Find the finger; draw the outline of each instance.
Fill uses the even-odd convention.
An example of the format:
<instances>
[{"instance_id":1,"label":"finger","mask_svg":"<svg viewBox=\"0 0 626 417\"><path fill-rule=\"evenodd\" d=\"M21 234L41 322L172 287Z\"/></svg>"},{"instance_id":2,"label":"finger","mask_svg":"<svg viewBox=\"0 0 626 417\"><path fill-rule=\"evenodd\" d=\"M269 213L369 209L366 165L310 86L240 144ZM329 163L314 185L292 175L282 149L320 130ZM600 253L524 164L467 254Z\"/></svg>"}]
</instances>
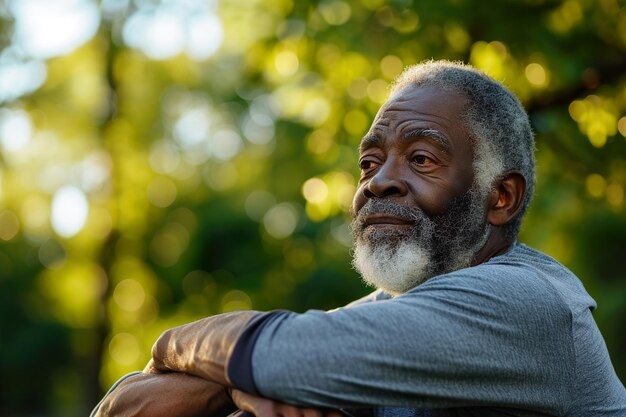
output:
<instances>
[{"instance_id":1,"label":"finger","mask_svg":"<svg viewBox=\"0 0 626 417\"><path fill-rule=\"evenodd\" d=\"M276 412L279 417L303 417L302 409L287 404L281 403L276 403L275 408Z\"/></svg>"},{"instance_id":2,"label":"finger","mask_svg":"<svg viewBox=\"0 0 626 417\"><path fill-rule=\"evenodd\" d=\"M324 417L322 410L316 408L295 406L287 404L281 403L282 404L276 403L276 410L279 416L284 417Z\"/></svg>"},{"instance_id":3,"label":"finger","mask_svg":"<svg viewBox=\"0 0 626 417\"><path fill-rule=\"evenodd\" d=\"M161 373L155 367L153 359L150 359L150 360L147 364L143 370L143 373L150 374L154 374Z\"/></svg>"},{"instance_id":4,"label":"finger","mask_svg":"<svg viewBox=\"0 0 626 417\"><path fill-rule=\"evenodd\" d=\"M258 397L256 397L243 391L236 389L232 389L230 393L231 394L231 398L235 405L242 410L251 411L249 412L254 412L253 405Z\"/></svg>"},{"instance_id":5,"label":"finger","mask_svg":"<svg viewBox=\"0 0 626 417\"><path fill-rule=\"evenodd\" d=\"M275 403L273 401L260 397L255 396L239 390L233 389L231 393L231 397L236 406L243 410L251 413L256 417L279 417L275 409Z\"/></svg>"},{"instance_id":6,"label":"finger","mask_svg":"<svg viewBox=\"0 0 626 417\"><path fill-rule=\"evenodd\" d=\"M323 411L317 408L303 408L302 411L302 416L305 417L323 417Z\"/></svg>"},{"instance_id":7,"label":"finger","mask_svg":"<svg viewBox=\"0 0 626 417\"><path fill-rule=\"evenodd\" d=\"M232 400L235 405L239 406L239 404L241 396L242 391L235 389L231 389L230 392L230 396Z\"/></svg>"}]
</instances>

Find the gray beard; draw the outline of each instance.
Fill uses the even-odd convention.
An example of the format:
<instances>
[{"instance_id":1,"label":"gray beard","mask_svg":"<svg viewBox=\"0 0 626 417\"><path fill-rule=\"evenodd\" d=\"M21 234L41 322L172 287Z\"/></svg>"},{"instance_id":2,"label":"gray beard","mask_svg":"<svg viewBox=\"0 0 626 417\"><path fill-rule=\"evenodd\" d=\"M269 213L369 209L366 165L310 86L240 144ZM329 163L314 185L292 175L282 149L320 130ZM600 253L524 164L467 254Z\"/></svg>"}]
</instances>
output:
<instances>
[{"instance_id":1,"label":"gray beard","mask_svg":"<svg viewBox=\"0 0 626 417\"><path fill-rule=\"evenodd\" d=\"M440 216L428 216L421 209L408 207L385 199L370 199L353 218L352 229L355 244L352 264L366 283L394 295L403 293L415 287L434 276L468 267L475 256L487 239L489 228L485 221L482 196L473 189L453 200L447 213ZM403 230L367 227L364 221L365 217L377 213L382 213L410 220L414 225Z\"/></svg>"}]
</instances>

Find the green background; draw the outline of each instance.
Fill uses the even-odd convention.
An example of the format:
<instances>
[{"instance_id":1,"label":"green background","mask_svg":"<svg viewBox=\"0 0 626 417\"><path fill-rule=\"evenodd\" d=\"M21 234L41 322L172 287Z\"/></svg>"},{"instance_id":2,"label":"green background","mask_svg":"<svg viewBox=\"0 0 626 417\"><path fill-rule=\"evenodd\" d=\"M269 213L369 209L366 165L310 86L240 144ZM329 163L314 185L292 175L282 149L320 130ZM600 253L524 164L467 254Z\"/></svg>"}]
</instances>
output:
<instances>
[{"instance_id":1,"label":"green background","mask_svg":"<svg viewBox=\"0 0 626 417\"><path fill-rule=\"evenodd\" d=\"M183 52L167 58L153 57L124 40L123 25L142 8L179 7L183 15L191 10L173 2L137 1L101 19L96 35L68 54L46 59L46 81L33 92L2 102L3 110L27 113L34 131L28 145L17 150L5 146L0 157L0 415L85 415L114 379L147 363L152 343L163 329L216 313L242 309L325 309L337 307L368 292L350 265L349 207L357 178L356 147L387 93L389 84L405 66L431 58L467 61L504 82L518 95L529 112L537 142L537 192L519 240L554 256L577 274L600 306L595 313L620 379L626 378L626 223L624 193L626 179L626 6L618 0L502 0L384 1L225 0L214 5L224 34L219 50L204 59L193 59ZM63 236L52 220L53 204L59 188L70 185L89 201L85 225L75 235ZM3 49L11 46L16 20L5 9L1 24Z\"/></svg>"}]
</instances>

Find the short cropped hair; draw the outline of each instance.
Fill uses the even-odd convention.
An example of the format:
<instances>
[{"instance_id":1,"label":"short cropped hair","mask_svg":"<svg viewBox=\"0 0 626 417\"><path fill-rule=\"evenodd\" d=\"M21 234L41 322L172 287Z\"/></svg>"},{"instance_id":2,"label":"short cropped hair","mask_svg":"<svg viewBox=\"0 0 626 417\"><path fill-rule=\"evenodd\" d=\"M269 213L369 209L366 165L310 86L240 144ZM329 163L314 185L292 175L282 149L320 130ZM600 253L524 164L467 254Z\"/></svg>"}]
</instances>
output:
<instances>
[{"instance_id":1,"label":"short cropped hair","mask_svg":"<svg viewBox=\"0 0 626 417\"><path fill-rule=\"evenodd\" d=\"M395 81L391 89L391 97L410 86L420 86L433 85L446 90L460 93L468 99L468 104L463 114L462 119L474 145L474 164L475 184L484 193L492 189L496 180L508 172L514 170L520 171L526 181L526 188L521 207L516 217L504 226L507 235L517 238L523 217L528 208L534 192L535 176L534 139L528 116L520 102L504 85L478 70L462 63L446 61L429 61L407 68Z\"/></svg>"}]
</instances>

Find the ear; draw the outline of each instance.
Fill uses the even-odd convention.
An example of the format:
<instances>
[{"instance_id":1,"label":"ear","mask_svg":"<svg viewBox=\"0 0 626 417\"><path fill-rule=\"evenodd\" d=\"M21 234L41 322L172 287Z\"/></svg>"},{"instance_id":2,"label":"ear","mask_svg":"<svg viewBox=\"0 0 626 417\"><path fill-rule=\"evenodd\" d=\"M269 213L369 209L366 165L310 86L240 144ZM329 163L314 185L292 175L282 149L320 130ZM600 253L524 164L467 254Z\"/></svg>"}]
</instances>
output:
<instances>
[{"instance_id":1,"label":"ear","mask_svg":"<svg viewBox=\"0 0 626 417\"><path fill-rule=\"evenodd\" d=\"M514 218L519 211L526 191L526 178L518 171L511 171L506 173L498 179L493 190L491 192L488 199L487 216L487 222L492 225L497 226L503 226Z\"/></svg>"}]
</instances>

